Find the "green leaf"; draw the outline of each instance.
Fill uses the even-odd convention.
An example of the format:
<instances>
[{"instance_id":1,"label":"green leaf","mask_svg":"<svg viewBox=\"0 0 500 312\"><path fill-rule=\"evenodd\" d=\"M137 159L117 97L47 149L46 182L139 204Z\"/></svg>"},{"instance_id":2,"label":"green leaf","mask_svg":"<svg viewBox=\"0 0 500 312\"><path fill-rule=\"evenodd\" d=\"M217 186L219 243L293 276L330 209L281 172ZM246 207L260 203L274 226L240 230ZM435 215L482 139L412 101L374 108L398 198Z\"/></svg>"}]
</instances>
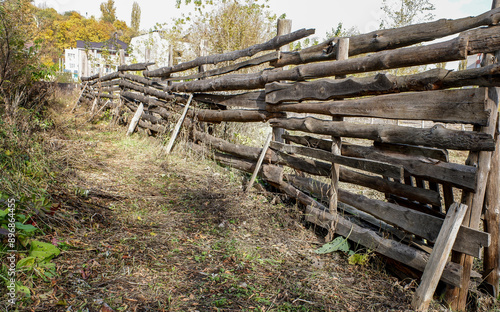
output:
<instances>
[{"instance_id":1,"label":"green leaf","mask_svg":"<svg viewBox=\"0 0 500 312\"><path fill-rule=\"evenodd\" d=\"M60 254L60 250L58 248L51 244L38 241L32 241L31 243L31 247L29 255L35 257L36 257L38 262L51 260L54 257L59 255Z\"/></svg>"},{"instance_id":2,"label":"green leaf","mask_svg":"<svg viewBox=\"0 0 500 312\"><path fill-rule=\"evenodd\" d=\"M16 267L18 269L22 269L23 267L27 267L31 269L34 267L35 262L36 258L31 256L22 259L17 262Z\"/></svg>"},{"instance_id":3,"label":"green leaf","mask_svg":"<svg viewBox=\"0 0 500 312\"><path fill-rule=\"evenodd\" d=\"M35 232L37 229L37 228L30 224L23 224L19 222L15 222L16 229L21 230L27 233L28 234Z\"/></svg>"},{"instance_id":4,"label":"green leaf","mask_svg":"<svg viewBox=\"0 0 500 312\"><path fill-rule=\"evenodd\" d=\"M23 285L19 282L16 282L16 292L21 294L24 297L30 297L31 295L31 293L29 288Z\"/></svg>"},{"instance_id":5,"label":"green leaf","mask_svg":"<svg viewBox=\"0 0 500 312\"><path fill-rule=\"evenodd\" d=\"M0 210L0 219L4 219L8 214L9 210L9 208L4 209L6 210Z\"/></svg>"},{"instance_id":6,"label":"green leaf","mask_svg":"<svg viewBox=\"0 0 500 312\"><path fill-rule=\"evenodd\" d=\"M330 253L336 251L338 251L349 252L350 246L348 242L345 238L339 236L332 241L323 245L323 246L316 250L315 249L315 253L319 254L323 254Z\"/></svg>"}]
</instances>

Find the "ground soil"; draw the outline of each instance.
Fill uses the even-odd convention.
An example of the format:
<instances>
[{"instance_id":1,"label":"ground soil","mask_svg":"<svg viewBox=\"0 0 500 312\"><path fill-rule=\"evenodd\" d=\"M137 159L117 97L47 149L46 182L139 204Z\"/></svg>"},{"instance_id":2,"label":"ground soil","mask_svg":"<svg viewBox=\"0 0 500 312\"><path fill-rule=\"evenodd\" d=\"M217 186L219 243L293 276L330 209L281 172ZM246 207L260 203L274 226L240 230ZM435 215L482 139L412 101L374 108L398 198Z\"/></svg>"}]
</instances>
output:
<instances>
[{"instance_id":1,"label":"ground soil","mask_svg":"<svg viewBox=\"0 0 500 312\"><path fill-rule=\"evenodd\" d=\"M324 243L323 233L303 222L302 209L279 194L263 190L262 186L245 193L241 187L249 178L191 153L181 144L176 145L173 155L161 155L161 140L141 134L125 137L125 127L111 127L106 120L92 124L73 120L47 139L58 162L60 183L51 190L54 202L61 205L47 226L52 229L37 239L49 242L59 242L63 252L55 259L58 275L52 281L35 283L31 297L21 303L20 310L35 311L407 311L417 282L412 278L401 279L387 273L387 262L382 258L364 249L355 251L370 260L364 265L349 263L347 254L341 252L319 255L313 252ZM434 302L431 310L447 310Z\"/></svg>"}]
</instances>

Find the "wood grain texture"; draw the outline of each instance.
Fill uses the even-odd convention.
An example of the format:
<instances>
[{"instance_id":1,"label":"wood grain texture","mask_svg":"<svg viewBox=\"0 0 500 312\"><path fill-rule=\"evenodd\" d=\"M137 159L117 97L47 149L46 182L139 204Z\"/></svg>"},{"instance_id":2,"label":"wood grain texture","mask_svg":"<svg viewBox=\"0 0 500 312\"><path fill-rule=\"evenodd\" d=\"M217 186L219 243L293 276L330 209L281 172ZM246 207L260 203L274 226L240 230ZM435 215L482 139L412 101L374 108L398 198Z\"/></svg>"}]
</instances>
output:
<instances>
[{"instance_id":1,"label":"wood grain texture","mask_svg":"<svg viewBox=\"0 0 500 312\"><path fill-rule=\"evenodd\" d=\"M311 117L304 118L274 119L269 121L272 127L280 127L289 130L301 131L305 132L346 137L367 139L385 143L396 143L427 146L448 149L479 151L481 150L488 151L494 150L494 140L490 134L477 132L452 130L445 128L441 125L436 125L431 128L425 128L421 129L415 128L392 125L377 125L357 124L345 122L340 122L326 121Z\"/></svg>"},{"instance_id":2,"label":"wood grain texture","mask_svg":"<svg viewBox=\"0 0 500 312\"><path fill-rule=\"evenodd\" d=\"M454 203L448 211L429 259L424 271L420 284L414 296L412 303L412 307L417 311L427 311L445 266L447 262L451 251L467 209L467 206Z\"/></svg>"}]
</instances>

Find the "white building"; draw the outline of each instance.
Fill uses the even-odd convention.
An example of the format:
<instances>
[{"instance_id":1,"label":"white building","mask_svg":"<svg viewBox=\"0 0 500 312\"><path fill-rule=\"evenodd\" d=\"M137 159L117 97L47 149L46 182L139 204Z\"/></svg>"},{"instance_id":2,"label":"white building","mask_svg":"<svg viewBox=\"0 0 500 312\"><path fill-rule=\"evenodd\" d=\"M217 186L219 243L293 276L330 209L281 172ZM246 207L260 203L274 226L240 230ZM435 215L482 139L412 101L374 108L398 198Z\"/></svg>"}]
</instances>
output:
<instances>
[{"instance_id":1,"label":"white building","mask_svg":"<svg viewBox=\"0 0 500 312\"><path fill-rule=\"evenodd\" d=\"M122 50L126 51L129 48L127 44L115 38L103 42L98 43L94 42L86 42L78 39L76 48L69 49L65 49L64 71L72 73L73 78L76 82L80 77L89 76L98 73L101 69L102 75L116 71L119 64L119 51ZM125 61L126 63L129 55L125 54Z\"/></svg>"},{"instance_id":2,"label":"white building","mask_svg":"<svg viewBox=\"0 0 500 312\"><path fill-rule=\"evenodd\" d=\"M133 63L154 62L156 67L163 67L168 66L169 54L169 42L165 39L161 38L158 32L152 32L147 34L146 34L132 38L130 45L131 50L130 57L130 62Z\"/></svg>"}]
</instances>

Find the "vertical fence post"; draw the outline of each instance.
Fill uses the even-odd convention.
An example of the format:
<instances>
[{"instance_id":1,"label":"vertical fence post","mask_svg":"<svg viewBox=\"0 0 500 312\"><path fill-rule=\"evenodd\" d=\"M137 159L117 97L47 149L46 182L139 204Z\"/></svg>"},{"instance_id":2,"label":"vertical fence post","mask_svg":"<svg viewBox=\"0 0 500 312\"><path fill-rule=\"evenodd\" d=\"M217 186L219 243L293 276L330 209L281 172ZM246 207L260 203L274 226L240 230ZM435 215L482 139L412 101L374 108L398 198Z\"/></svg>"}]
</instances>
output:
<instances>
[{"instance_id":1,"label":"vertical fence post","mask_svg":"<svg viewBox=\"0 0 500 312\"><path fill-rule=\"evenodd\" d=\"M336 217L338 202L338 191L339 177L340 167L338 164L332 163L331 176L331 183L329 191L329 207L330 213L334 215L335 217L330 227L330 231L327 240L333 239L333 235L335 232L335 227ZM337 50L337 60L344 60L348 59L349 51L349 38L339 38L336 46ZM332 136L332 147L331 152L335 155L341 155L341 137ZM331 121L342 121L345 119L340 116L333 116ZM345 76L336 76L336 79L341 79L345 78Z\"/></svg>"},{"instance_id":2,"label":"vertical fence post","mask_svg":"<svg viewBox=\"0 0 500 312\"><path fill-rule=\"evenodd\" d=\"M292 28L292 20L288 19L278 19L277 28L277 36L285 35L290 33ZM284 129L282 128L276 128L276 127L272 129L273 133L274 141L282 143L283 141L282 136L284 133ZM278 50L282 52L286 52L290 50L288 45L284 45Z\"/></svg>"},{"instance_id":3,"label":"vertical fence post","mask_svg":"<svg viewBox=\"0 0 500 312\"><path fill-rule=\"evenodd\" d=\"M123 100L121 97L121 93L123 90L123 88L119 86L120 90L118 93L118 102L115 108L114 113L114 118L112 123L115 124L118 120L120 116L120 112L121 108L123 105ZM125 65L125 51L122 49L120 49L119 52L119 60L120 66ZM122 76L120 71L120 77L119 79L121 82L123 78L121 76Z\"/></svg>"},{"instance_id":4,"label":"vertical fence post","mask_svg":"<svg viewBox=\"0 0 500 312\"><path fill-rule=\"evenodd\" d=\"M487 183L483 210L484 212L484 225L485 231L491 235L491 245L484 250L484 258L483 277L486 283L491 284L491 295L497 298L499 294L499 283L500 271L499 267L500 263L500 228L500 192L499 188L500 184L500 144L499 129L497 128L495 139L495 150L492 156L490 170Z\"/></svg>"},{"instance_id":5,"label":"vertical fence post","mask_svg":"<svg viewBox=\"0 0 500 312\"><path fill-rule=\"evenodd\" d=\"M489 175L491 163L495 161L492 156L492 152L483 151L479 152L471 152L465 164L478 167L476 175L477 185L477 193L464 192L462 196L462 203L466 204L469 208L462 224L474 229L478 229L481 221L481 216L485 202L486 189L493 187L498 187L498 185L489 185ZM447 290L446 297L446 301L450 303L450 307L454 310L465 311L467 302L468 291L473 263L473 257L469 255L454 252L452 255L452 261L463 266L462 277L462 283L460 288L452 287ZM499 99L500 88L487 88L488 97L486 104L486 108L493 112L497 112L499 108L498 97ZM482 127L475 126L473 131L479 131L489 134L494 138L497 131L497 124L498 114L491 114L488 122L488 126ZM492 9L500 7L500 1L493 0ZM498 261L491 269L498 270ZM488 207L488 209L500 209L500 207ZM500 55L500 51L496 51L496 57ZM484 66L492 64L491 60L488 64L484 64ZM492 60L495 58L486 58ZM495 287L499 288L497 283ZM498 253L498 250L494 252Z\"/></svg>"}]
</instances>

